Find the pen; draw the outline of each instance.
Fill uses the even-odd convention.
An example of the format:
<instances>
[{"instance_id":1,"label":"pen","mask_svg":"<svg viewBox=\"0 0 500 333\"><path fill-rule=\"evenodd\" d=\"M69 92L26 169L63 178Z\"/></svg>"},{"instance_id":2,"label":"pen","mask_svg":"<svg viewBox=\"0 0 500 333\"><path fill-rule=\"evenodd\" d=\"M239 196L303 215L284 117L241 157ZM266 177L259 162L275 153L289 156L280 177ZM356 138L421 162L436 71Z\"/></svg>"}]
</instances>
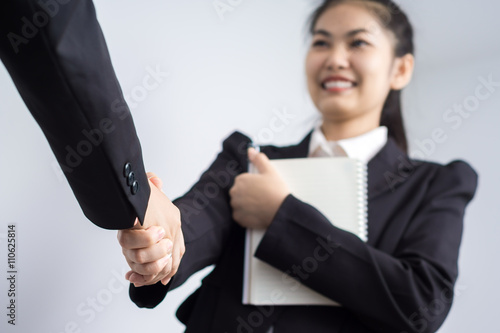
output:
<instances>
[{"instance_id":1,"label":"pen","mask_svg":"<svg viewBox=\"0 0 500 333\"><path fill-rule=\"evenodd\" d=\"M258 152L260 152L260 145L256 144L252 142L248 143L247 149L248 148L253 148Z\"/></svg>"}]
</instances>

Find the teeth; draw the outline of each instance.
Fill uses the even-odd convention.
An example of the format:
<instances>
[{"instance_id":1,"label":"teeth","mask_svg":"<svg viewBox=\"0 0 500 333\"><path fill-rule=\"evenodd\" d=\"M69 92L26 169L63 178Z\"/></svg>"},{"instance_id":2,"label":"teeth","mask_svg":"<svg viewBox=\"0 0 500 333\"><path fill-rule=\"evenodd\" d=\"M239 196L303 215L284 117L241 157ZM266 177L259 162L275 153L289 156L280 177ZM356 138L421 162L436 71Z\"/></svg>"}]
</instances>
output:
<instances>
[{"instance_id":1,"label":"teeth","mask_svg":"<svg viewBox=\"0 0 500 333\"><path fill-rule=\"evenodd\" d=\"M354 86L355 85L351 82L345 81L330 81L323 84L326 89L335 88L350 88Z\"/></svg>"}]
</instances>

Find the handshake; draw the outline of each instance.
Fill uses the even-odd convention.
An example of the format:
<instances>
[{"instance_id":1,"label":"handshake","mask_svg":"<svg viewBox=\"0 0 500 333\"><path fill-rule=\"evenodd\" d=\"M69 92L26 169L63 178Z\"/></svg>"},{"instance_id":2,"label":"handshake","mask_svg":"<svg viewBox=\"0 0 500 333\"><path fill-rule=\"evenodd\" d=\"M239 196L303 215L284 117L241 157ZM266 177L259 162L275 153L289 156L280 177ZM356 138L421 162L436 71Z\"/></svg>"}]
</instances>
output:
<instances>
[{"instance_id":1,"label":"handshake","mask_svg":"<svg viewBox=\"0 0 500 333\"><path fill-rule=\"evenodd\" d=\"M181 219L179 210L165 195L162 191L162 182L154 173L147 173L149 183L151 190L143 226L141 227L137 218L133 228L118 231L118 240L122 248L122 251L131 270L126 274L126 278L137 287L155 284L160 281L163 285L167 285L171 278L176 273L185 250L184 240L181 228Z\"/></svg>"},{"instance_id":2,"label":"handshake","mask_svg":"<svg viewBox=\"0 0 500 333\"><path fill-rule=\"evenodd\" d=\"M118 231L118 239L131 270L126 274L126 278L137 287L155 284L160 281L166 285L177 271L185 250L184 240L181 228L181 221L179 209L161 192L162 182L154 173L147 173L151 188L151 192L145 217L145 222L141 228L137 219L133 229L122 230ZM290 194L290 190L277 171L264 154L250 148L248 152L248 158L257 169L259 174L244 173L235 177L234 183L229 192L230 199L228 203L232 212L232 220L244 228L257 229L264 229L269 226L285 198Z\"/></svg>"}]
</instances>

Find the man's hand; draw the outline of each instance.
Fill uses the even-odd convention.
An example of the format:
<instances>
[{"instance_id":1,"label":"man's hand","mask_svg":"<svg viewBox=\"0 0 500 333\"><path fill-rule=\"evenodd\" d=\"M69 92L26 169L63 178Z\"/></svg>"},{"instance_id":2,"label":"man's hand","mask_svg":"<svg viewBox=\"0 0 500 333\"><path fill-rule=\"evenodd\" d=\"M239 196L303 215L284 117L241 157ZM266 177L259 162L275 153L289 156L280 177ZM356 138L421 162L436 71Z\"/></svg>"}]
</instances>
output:
<instances>
[{"instance_id":1,"label":"man's hand","mask_svg":"<svg viewBox=\"0 0 500 333\"><path fill-rule=\"evenodd\" d=\"M137 219L134 228L118 231L118 241L122 247L122 251L131 269L126 275L126 279L136 286L150 285L155 284L159 281L166 285L177 270L185 250L184 240L181 228L180 210L169 200L161 190L162 182L154 173L147 173L151 190L151 192L145 217L144 225L140 226Z\"/></svg>"},{"instance_id":2,"label":"man's hand","mask_svg":"<svg viewBox=\"0 0 500 333\"><path fill-rule=\"evenodd\" d=\"M238 175L235 179L234 185L229 192L231 199L230 203L233 209L233 219L243 227L255 229L268 227L285 198L291 193L288 187L265 154L259 153L253 148L249 148L248 153L249 159L255 166L260 174L252 174L246 173Z\"/></svg>"}]
</instances>

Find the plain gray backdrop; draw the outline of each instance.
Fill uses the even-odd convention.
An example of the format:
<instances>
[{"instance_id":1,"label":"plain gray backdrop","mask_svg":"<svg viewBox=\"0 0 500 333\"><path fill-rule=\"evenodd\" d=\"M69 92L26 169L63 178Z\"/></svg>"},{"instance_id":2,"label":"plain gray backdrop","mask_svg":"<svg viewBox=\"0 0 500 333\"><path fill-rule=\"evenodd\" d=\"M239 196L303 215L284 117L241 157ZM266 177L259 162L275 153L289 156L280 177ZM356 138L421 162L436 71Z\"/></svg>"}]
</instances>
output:
<instances>
[{"instance_id":1,"label":"plain gray backdrop","mask_svg":"<svg viewBox=\"0 0 500 333\"><path fill-rule=\"evenodd\" d=\"M219 152L221 141L235 129L243 131L261 143L285 144L298 142L310 129L317 114L307 94L304 71L304 58L307 46L304 30L306 19L318 1L294 0L220 0L233 8L221 15L214 9L214 0L163 1L97 0L96 8L123 91L128 95L137 130L142 144L146 169L155 172L163 179L167 196L174 198L184 193ZM0 331L52 333L73 332L183 332L183 327L174 316L176 308L197 286L209 268L194 276L182 287L172 292L157 308L150 310L139 309L128 298L128 285L124 279L127 266L116 240L116 232L99 229L84 217L41 131L25 107L4 67L0 65L0 199L2 216L0 226ZM497 324L500 272L496 263L500 250L498 153L500 113L500 87L494 87L487 98L480 100L474 95L482 79L500 82L500 45L496 32L500 31L500 2L493 0L472 1L468 0L399 0L415 27L416 67L412 82L404 92L404 116L412 155L445 164L457 158L467 160L481 176L477 195L466 211L465 230L460 256L460 272L454 306L440 333L491 331ZM7 282L5 278L7 258L6 234L8 224L17 224L18 247L17 326L7 325ZM149 91L143 89L143 80L151 70L165 73L156 88ZM282 130L270 131L272 117L284 112L295 115ZM435 130L445 136L439 142L431 141ZM467 111L460 116L453 111L456 105Z\"/></svg>"}]
</instances>

